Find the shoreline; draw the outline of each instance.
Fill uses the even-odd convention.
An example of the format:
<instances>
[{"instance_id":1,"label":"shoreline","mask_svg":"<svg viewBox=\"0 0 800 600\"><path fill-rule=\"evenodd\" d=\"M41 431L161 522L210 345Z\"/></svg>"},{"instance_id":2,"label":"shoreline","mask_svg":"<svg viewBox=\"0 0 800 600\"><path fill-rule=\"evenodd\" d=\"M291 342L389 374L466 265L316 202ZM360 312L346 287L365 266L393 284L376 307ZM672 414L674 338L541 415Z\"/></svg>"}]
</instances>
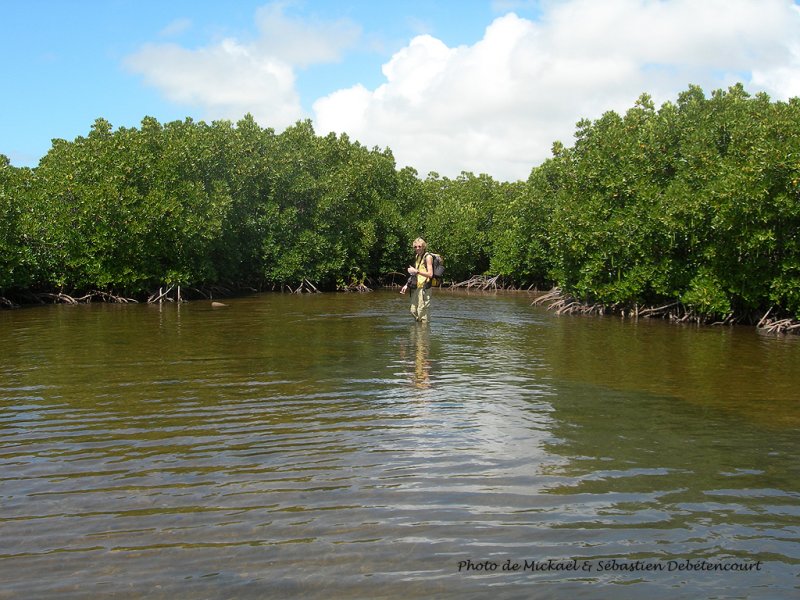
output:
<instances>
[{"instance_id":1,"label":"shoreline","mask_svg":"<svg viewBox=\"0 0 800 600\"><path fill-rule=\"evenodd\" d=\"M800 321L791 317L769 317L774 307L768 310L756 321L754 315L736 315L732 313L721 320L712 320L696 313L678 300L661 306L619 305L608 305L601 303L591 303L578 300L558 288L553 288L534 300L532 305L543 306L559 315L564 314L574 314L604 316L618 316L624 319L628 318L632 320L657 318L679 324L691 323L710 327L738 325L755 327L757 330L776 335L800 335Z\"/></svg>"},{"instance_id":2,"label":"shoreline","mask_svg":"<svg viewBox=\"0 0 800 600\"><path fill-rule=\"evenodd\" d=\"M659 306L629 305L611 305L581 301L555 287L543 292L532 286L521 288L505 284L501 276L474 276L466 281L449 283L438 287L440 291L449 290L489 292L521 292L539 295L532 301L531 306L542 306L558 315L615 316L625 319L662 319L677 324L694 324L712 327L737 325L754 327L759 331L775 335L800 335L800 320L787 316L773 315L774 306L761 315L728 315L722 320L707 319L678 301ZM116 294L112 291L94 290L69 294L62 291L36 292L26 290L10 294L15 300L0 295L0 311L57 304L72 305L98 303L125 304L151 304L214 301L255 293L271 292L296 294L325 293L305 279L297 287L276 284L264 287L211 285L203 286L171 286L134 297ZM400 287L388 277L371 288L364 284L329 291L326 293L366 293L378 289L392 289Z\"/></svg>"}]
</instances>

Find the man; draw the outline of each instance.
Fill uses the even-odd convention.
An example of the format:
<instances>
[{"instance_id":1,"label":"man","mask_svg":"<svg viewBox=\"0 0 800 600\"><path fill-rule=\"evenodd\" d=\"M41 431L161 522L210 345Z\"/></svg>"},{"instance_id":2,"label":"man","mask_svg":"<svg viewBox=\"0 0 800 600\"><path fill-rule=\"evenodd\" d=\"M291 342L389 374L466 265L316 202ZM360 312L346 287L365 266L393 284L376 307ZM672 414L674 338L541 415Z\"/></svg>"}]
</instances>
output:
<instances>
[{"instance_id":1,"label":"man","mask_svg":"<svg viewBox=\"0 0 800 600\"><path fill-rule=\"evenodd\" d=\"M433 276L433 257L426 252L427 245L424 239L418 238L412 243L415 254L415 266L409 266L407 270L410 276L409 281L401 289L399 293L403 294L411 287L410 297L411 301L410 312L418 322L427 323L429 319L428 315L431 298L431 280Z\"/></svg>"}]
</instances>

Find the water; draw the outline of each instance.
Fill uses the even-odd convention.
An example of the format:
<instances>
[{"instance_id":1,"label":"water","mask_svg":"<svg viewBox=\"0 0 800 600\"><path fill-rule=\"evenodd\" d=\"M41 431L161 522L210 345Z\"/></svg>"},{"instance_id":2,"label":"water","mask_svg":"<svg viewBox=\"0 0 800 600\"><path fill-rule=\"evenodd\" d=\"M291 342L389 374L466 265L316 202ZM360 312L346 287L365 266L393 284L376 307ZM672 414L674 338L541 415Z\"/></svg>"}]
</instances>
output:
<instances>
[{"instance_id":1,"label":"water","mask_svg":"<svg viewBox=\"0 0 800 600\"><path fill-rule=\"evenodd\" d=\"M179 306L106 305L58 306L0 312L0 598L287 598L485 598L794 598L800 586L799 340L764 336L751 329L700 328L592 317L559 317L532 306L528 295L440 292L434 296L433 321L428 327L410 322L405 298L390 292L298 296L270 294L232 300L219 310L202 301Z\"/></svg>"}]
</instances>

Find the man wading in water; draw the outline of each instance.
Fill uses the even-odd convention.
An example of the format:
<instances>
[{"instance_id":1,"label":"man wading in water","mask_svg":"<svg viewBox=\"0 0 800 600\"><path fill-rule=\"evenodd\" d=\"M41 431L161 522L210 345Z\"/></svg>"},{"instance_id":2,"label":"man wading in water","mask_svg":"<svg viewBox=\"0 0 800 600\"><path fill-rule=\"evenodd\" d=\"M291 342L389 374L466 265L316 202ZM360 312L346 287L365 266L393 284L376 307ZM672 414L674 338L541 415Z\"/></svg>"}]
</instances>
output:
<instances>
[{"instance_id":1,"label":"man wading in water","mask_svg":"<svg viewBox=\"0 0 800 600\"><path fill-rule=\"evenodd\" d=\"M415 266L409 266L407 270L410 275L409 280L401 289L399 293L404 294L407 289L411 289L410 297L411 301L410 312L418 322L427 323L431 296L431 280L433 276L433 257L426 252L427 244L421 237L413 241L413 248L416 255Z\"/></svg>"}]
</instances>

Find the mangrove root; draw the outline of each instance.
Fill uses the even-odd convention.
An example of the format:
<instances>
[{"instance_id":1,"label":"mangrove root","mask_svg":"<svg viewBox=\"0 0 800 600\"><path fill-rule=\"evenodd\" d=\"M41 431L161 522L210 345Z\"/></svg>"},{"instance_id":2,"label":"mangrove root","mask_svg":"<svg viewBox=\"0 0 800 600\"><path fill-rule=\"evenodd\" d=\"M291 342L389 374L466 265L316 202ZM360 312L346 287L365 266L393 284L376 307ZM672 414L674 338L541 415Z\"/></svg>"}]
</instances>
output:
<instances>
[{"instance_id":1,"label":"mangrove root","mask_svg":"<svg viewBox=\"0 0 800 600\"><path fill-rule=\"evenodd\" d=\"M50 293L45 292L39 293L34 295L44 303L47 299L54 303L78 304L77 300L71 296L62 292L56 293Z\"/></svg>"},{"instance_id":2,"label":"mangrove root","mask_svg":"<svg viewBox=\"0 0 800 600\"><path fill-rule=\"evenodd\" d=\"M680 302L675 302L664 306L645 309L638 313L638 316L643 318L653 316L659 316L668 314L669 309L680 306Z\"/></svg>"},{"instance_id":3,"label":"mangrove root","mask_svg":"<svg viewBox=\"0 0 800 600\"><path fill-rule=\"evenodd\" d=\"M160 303L164 301L173 301L169 297L169 293L173 290L174 286L169 286L166 291L163 291L163 288L159 288L158 294L154 293L148 298L147 303Z\"/></svg>"},{"instance_id":4,"label":"mangrove root","mask_svg":"<svg viewBox=\"0 0 800 600\"><path fill-rule=\"evenodd\" d=\"M533 300L531 305L542 305L547 304L547 308L556 312L556 314L597 314L602 315L607 313L608 307L600 303L596 303L592 304L581 302L570 296L564 296L559 288L555 288Z\"/></svg>"},{"instance_id":5,"label":"mangrove root","mask_svg":"<svg viewBox=\"0 0 800 600\"><path fill-rule=\"evenodd\" d=\"M94 299L98 299L104 302L111 303L139 303L136 299L113 294L113 293L95 290L81 297L75 299L79 302L90 302Z\"/></svg>"},{"instance_id":6,"label":"mangrove root","mask_svg":"<svg viewBox=\"0 0 800 600\"><path fill-rule=\"evenodd\" d=\"M64 293L63 291L55 292L23 292L19 296L26 301L38 304L56 303L68 304L72 305L90 303L96 300L108 303L121 303L138 302L135 299L117 295L110 292L105 292L97 290L93 290L79 297ZM0 306L4 306L10 308L14 308L18 305L8 299L0 297Z\"/></svg>"},{"instance_id":7,"label":"mangrove root","mask_svg":"<svg viewBox=\"0 0 800 600\"><path fill-rule=\"evenodd\" d=\"M453 283L450 287L456 288L463 287L467 289L471 289L473 288L483 290L494 289L494 290L498 289L499 283L501 276L490 276L476 275L468 280L458 283Z\"/></svg>"},{"instance_id":8,"label":"mangrove root","mask_svg":"<svg viewBox=\"0 0 800 600\"><path fill-rule=\"evenodd\" d=\"M408 273L394 272L390 272L381 277L379 281L381 285L389 287L400 287L406 283L408 277Z\"/></svg>"},{"instance_id":9,"label":"mangrove root","mask_svg":"<svg viewBox=\"0 0 800 600\"><path fill-rule=\"evenodd\" d=\"M354 281L346 285L338 286L338 291L347 292L351 292L366 293L372 291L365 283Z\"/></svg>"},{"instance_id":10,"label":"mangrove root","mask_svg":"<svg viewBox=\"0 0 800 600\"><path fill-rule=\"evenodd\" d=\"M679 302L674 302L663 306L643 308L636 304L627 306L616 304L610 305L598 304L590 304L576 299L568 295L564 295L559 288L555 288L533 300L532 305L546 305L548 309L555 311L557 315L566 314L618 314L624 318L629 317L633 319L646 318L663 318L678 323L689 323L717 325L733 325L746 320L746 316L736 315L732 312L726 315L722 320L710 323L706 317ZM758 322L757 327L771 333L787 333L800 334L800 321L792 318L770 319L771 307ZM751 319L748 323L754 323L756 319Z\"/></svg>"},{"instance_id":11,"label":"mangrove root","mask_svg":"<svg viewBox=\"0 0 800 600\"><path fill-rule=\"evenodd\" d=\"M292 287L287 284L281 286L282 291L287 288L290 293L296 294L309 293L320 293L318 289L307 279L304 278L300 285L296 289L292 289Z\"/></svg>"},{"instance_id":12,"label":"mangrove root","mask_svg":"<svg viewBox=\"0 0 800 600\"><path fill-rule=\"evenodd\" d=\"M771 320L762 319L760 327L769 333L773 334L796 333L800 333L800 322L792 318L785 318L783 319L769 319Z\"/></svg>"}]
</instances>

